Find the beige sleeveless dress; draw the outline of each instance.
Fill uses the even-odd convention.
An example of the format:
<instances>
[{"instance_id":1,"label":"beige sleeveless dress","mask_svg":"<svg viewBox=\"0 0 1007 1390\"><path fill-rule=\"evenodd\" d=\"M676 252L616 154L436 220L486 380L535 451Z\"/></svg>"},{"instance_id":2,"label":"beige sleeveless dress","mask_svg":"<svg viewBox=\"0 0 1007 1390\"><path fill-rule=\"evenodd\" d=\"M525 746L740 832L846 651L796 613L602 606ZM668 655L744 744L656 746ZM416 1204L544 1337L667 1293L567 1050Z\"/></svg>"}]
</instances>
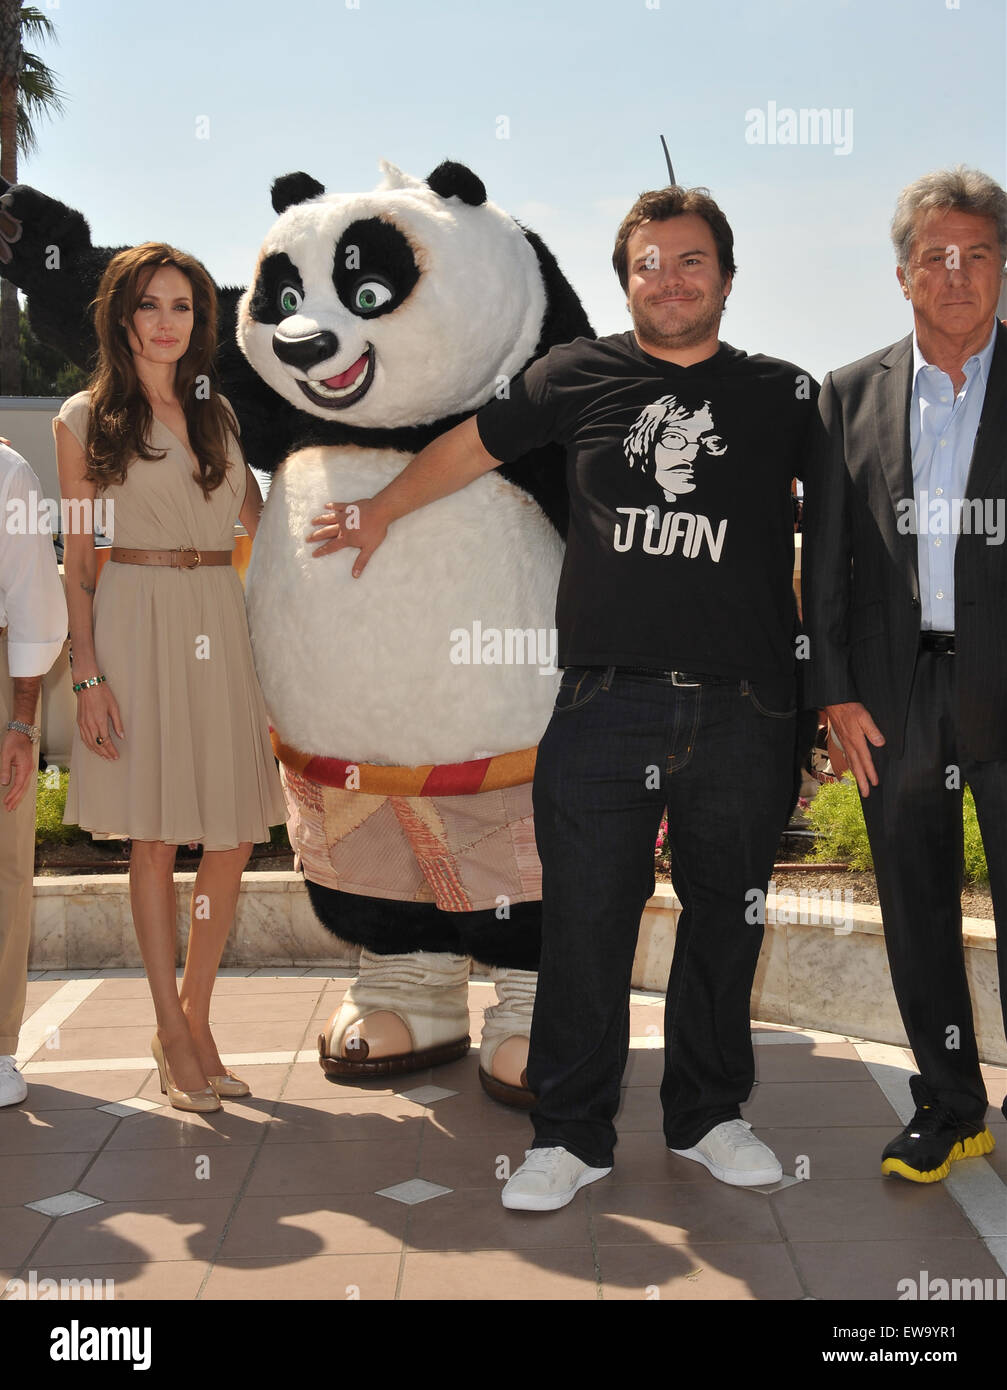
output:
<instances>
[{"instance_id":1,"label":"beige sleeveless dress","mask_svg":"<svg viewBox=\"0 0 1007 1390\"><path fill-rule=\"evenodd\" d=\"M108 562L101 571L93 604L96 661L119 705L126 738L112 734L119 761L104 760L85 746L75 729L65 821L96 833L177 844L199 842L208 850L230 849L242 842L269 840L269 827L286 820L286 810L271 747L267 715L254 669L241 584L235 569L223 566L190 570ZM232 467L224 482L206 498L193 478L195 464L181 440L161 422L153 420L150 443L167 454L159 461L133 460L123 484L109 486L99 497L114 504L114 542L125 548L230 550L245 490L244 466L236 443L229 444ZM57 417L85 446L89 408L87 391L66 400Z\"/></svg>"}]
</instances>

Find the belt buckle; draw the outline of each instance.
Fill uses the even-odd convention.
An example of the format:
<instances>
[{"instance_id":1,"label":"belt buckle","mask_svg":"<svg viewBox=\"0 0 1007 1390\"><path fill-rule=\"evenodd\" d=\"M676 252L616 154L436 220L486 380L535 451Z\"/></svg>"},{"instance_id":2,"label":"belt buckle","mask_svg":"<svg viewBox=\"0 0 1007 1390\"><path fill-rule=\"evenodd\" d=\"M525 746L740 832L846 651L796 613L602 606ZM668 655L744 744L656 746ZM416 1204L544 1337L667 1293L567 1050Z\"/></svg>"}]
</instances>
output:
<instances>
[{"instance_id":1,"label":"belt buckle","mask_svg":"<svg viewBox=\"0 0 1007 1390\"><path fill-rule=\"evenodd\" d=\"M684 680L684 672L673 670L671 673L671 680L674 687L681 688L699 688L700 682Z\"/></svg>"},{"instance_id":2,"label":"belt buckle","mask_svg":"<svg viewBox=\"0 0 1007 1390\"><path fill-rule=\"evenodd\" d=\"M201 554L195 547L181 546L177 548L179 554L188 554L190 553L195 556L194 562L187 564L183 564L179 563L178 568L182 568L186 570L192 570L198 567L201 562Z\"/></svg>"}]
</instances>

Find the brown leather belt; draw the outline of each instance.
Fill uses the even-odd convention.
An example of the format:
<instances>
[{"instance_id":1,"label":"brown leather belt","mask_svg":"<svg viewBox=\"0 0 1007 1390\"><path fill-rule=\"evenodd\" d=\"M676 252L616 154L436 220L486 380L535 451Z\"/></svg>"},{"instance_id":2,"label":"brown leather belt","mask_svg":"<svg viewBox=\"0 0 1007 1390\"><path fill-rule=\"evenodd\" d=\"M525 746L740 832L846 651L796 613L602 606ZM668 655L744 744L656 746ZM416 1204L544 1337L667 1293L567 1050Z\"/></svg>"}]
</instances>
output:
<instances>
[{"instance_id":1,"label":"brown leather belt","mask_svg":"<svg viewBox=\"0 0 1007 1390\"><path fill-rule=\"evenodd\" d=\"M189 570L204 566L230 565L232 561L232 551L200 551L193 547L181 547L169 550L147 550L129 549L112 546L110 560L116 563L165 566Z\"/></svg>"}]
</instances>

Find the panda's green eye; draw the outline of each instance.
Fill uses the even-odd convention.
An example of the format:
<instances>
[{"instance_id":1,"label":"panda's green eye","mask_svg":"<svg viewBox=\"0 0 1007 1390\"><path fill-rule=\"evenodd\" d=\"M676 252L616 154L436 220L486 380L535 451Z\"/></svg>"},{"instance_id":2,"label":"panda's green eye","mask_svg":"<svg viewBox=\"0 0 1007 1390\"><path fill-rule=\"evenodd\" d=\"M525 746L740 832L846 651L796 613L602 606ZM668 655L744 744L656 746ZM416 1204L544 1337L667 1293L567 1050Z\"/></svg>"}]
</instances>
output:
<instances>
[{"instance_id":1,"label":"panda's green eye","mask_svg":"<svg viewBox=\"0 0 1007 1390\"><path fill-rule=\"evenodd\" d=\"M372 312L389 301L392 297L392 292L387 285L377 280L368 280L358 285L353 294L353 307L357 310L364 313Z\"/></svg>"},{"instance_id":2,"label":"panda's green eye","mask_svg":"<svg viewBox=\"0 0 1007 1390\"><path fill-rule=\"evenodd\" d=\"M303 302L303 297L297 289L289 285L281 287L279 298L280 308L284 314L291 315L297 312Z\"/></svg>"}]
</instances>

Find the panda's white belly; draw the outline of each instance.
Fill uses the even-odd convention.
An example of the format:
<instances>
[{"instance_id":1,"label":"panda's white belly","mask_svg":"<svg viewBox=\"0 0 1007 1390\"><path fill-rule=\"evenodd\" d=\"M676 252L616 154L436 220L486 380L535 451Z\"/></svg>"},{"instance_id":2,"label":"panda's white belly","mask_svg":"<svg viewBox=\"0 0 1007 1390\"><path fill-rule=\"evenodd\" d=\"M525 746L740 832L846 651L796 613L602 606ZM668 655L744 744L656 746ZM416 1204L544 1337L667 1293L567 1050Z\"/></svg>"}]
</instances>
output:
<instances>
[{"instance_id":1,"label":"panda's white belly","mask_svg":"<svg viewBox=\"0 0 1007 1390\"><path fill-rule=\"evenodd\" d=\"M307 753L365 762L413 765L462 761L535 745L549 720L558 681L555 661L555 600L564 547L538 505L494 472L395 523L359 579L350 576L358 551L350 549L316 559L304 539L327 500L347 501L372 496L404 468L409 458L395 451L312 447L290 456L272 483L255 542L246 584L250 625L257 668L270 716L283 741Z\"/></svg>"}]
</instances>

